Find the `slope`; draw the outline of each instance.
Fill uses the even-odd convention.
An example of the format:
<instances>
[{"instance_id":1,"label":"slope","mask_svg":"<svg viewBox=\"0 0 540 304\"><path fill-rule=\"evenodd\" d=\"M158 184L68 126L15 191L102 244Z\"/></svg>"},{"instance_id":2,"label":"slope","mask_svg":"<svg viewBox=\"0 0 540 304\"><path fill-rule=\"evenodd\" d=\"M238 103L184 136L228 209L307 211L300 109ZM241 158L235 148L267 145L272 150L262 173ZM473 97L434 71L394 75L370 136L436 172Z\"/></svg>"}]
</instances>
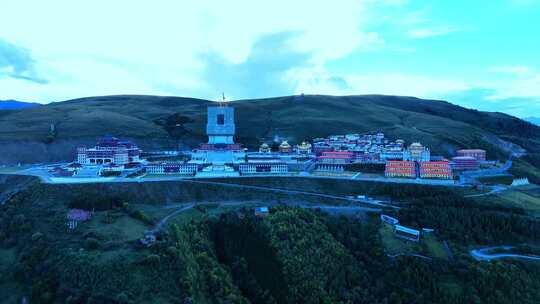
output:
<instances>
[{"instance_id":1,"label":"slope","mask_svg":"<svg viewBox=\"0 0 540 304\"><path fill-rule=\"evenodd\" d=\"M255 148L263 141L270 141L276 138L283 138L295 143L303 140L334 134L374 132L382 131L392 138L402 138L409 142L420 141L432 147L434 152L449 156L458 148L469 147L480 147L488 149L491 157L504 159L506 154L502 139L523 145L531 151L540 146L540 128L508 115L475 111L456 106L446 102L404 97L375 95L338 97L317 95L291 96L253 100L242 100L231 102L236 108L237 141L250 148ZM97 137L107 134L133 139L145 149L170 148L190 148L205 140L206 108L211 102L194 98L124 95L114 96L92 97L50 104L41 107L0 113L0 162L62 160L72 159L77 145L94 143Z\"/></svg>"}]
</instances>

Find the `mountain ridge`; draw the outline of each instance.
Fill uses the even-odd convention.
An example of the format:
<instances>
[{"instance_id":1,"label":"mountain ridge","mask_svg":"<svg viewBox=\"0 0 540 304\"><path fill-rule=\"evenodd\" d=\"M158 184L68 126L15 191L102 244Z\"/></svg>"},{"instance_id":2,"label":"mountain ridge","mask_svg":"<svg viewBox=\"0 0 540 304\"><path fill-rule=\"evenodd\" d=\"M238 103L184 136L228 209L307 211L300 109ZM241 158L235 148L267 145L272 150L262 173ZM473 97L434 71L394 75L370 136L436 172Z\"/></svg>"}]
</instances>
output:
<instances>
[{"instance_id":1,"label":"mountain ridge","mask_svg":"<svg viewBox=\"0 0 540 304\"><path fill-rule=\"evenodd\" d=\"M540 117L525 117L527 118L523 118L523 120L527 121L538 126L540 126Z\"/></svg>"},{"instance_id":2,"label":"mountain ridge","mask_svg":"<svg viewBox=\"0 0 540 304\"><path fill-rule=\"evenodd\" d=\"M0 110L15 110L28 108L37 107L41 105L38 103L29 102L25 102L9 99L11 100L0 100Z\"/></svg>"},{"instance_id":3,"label":"mountain ridge","mask_svg":"<svg viewBox=\"0 0 540 304\"><path fill-rule=\"evenodd\" d=\"M494 137L519 145L530 151L540 147L540 128L522 120L502 113L477 111L454 105L446 101L397 96L378 95L329 96L325 95L295 95L258 99L231 100L229 104L235 107L237 132L236 141L254 150L263 142L270 142L276 139L286 139L293 143L334 134L384 132L390 138L403 138L408 142L419 141L431 147L435 153L450 156L459 148L476 147L488 149L492 158L504 159L508 153L493 145ZM139 95L115 95L79 98L16 111L4 112L0 116L0 162L26 161L71 160L76 148L80 144L91 145L100 136L109 134L134 140L146 150L157 149L192 148L205 141L206 107L214 103L208 100L186 97ZM54 125L54 134L50 133Z\"/></svg>"}]
</instances>

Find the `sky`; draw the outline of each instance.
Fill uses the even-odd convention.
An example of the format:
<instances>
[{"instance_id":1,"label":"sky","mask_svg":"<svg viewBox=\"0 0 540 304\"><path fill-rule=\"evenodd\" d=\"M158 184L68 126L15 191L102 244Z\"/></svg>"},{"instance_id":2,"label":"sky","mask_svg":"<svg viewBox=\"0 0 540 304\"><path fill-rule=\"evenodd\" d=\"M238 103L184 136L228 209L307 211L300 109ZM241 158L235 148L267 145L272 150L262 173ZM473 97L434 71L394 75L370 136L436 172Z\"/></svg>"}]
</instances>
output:
<instances>
[{"instance_id":1,"label":"sky","mask_svg":"<svg viewBox=\"0 0 540 304\"><path fill-rule=\"evenodd\" d=\"M319 94L342 95L375 94L402 95L445 100L464 106L481 110L505 112L519 117L540 116L540 0L503 0L481 1L459 0L335 0L331 1L293 0L258 1L254 0L201 1L167 0L98 0L88 1L66 0L0 0L0 98L45 103L89 96L128 94L169 95L216 99L224 92L228 99L246 99L298 94Z\"/></svg>"}]
</instances>

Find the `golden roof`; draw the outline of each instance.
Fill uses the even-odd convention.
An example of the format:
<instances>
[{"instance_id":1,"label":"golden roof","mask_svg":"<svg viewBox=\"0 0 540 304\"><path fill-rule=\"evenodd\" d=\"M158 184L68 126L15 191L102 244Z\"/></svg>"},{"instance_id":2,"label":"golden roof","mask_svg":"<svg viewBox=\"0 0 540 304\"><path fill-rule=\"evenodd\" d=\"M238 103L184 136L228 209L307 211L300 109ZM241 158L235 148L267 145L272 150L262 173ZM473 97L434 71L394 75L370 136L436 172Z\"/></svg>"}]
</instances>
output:
<instances>
[{"instance_id":1,"label":"golden roof","mask_svg":"<svg viewBox=\"0 0 540 304\"><path fill-rule=\"evenodd\" d=\"M303 142L300 144L298 146L299 149L309 149L311 148L311 144L308 143L304 141L305 142Z\"/></svg>"},{"instance_id":2,"label":"golden roof","mask_svg":"<svg viewBox=\"0 0 540 304\"><path fill-rule=\"evenodd\" d=\"M291 147L289 143L287 141L283 141L280 145L280 148L289 148Z\"/></svg>"}]
</instances>

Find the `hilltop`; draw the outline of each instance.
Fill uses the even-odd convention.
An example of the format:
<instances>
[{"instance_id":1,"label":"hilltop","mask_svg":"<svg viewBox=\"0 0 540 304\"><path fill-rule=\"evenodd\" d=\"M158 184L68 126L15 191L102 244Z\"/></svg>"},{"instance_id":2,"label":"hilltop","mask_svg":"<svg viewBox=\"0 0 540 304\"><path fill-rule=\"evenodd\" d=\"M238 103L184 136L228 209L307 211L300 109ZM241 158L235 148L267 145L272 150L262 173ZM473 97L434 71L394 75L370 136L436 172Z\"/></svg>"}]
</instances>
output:
<instances>
[{"instance_id":1,"label":"hilltop","mask_svg":"<svg viewBox=\"0 0 540 304\"><path fill-rule=\"evenodd\" d=\"M540 147L540 127L511 116L500 113L483 112L460 107L444 101L426 100L410 97L371 95L341 97L318 95L307 95L236 101L230 102L236 109L237 141L249 148L256 148L261 142L281 138L297 143L303 140L335 134L375 132L382 131L390 138L402 138L408 142L419 141L430 146L435 153L451 156L457 148L476 147L487 149L491 158L505 159L511 151L520 151L519 145L530 152ZM190 98L129 95L84 98L54 103L38 107L0 113L0 162L34 162L72 159L77 145L94 143L97 137L107 134L135 140L143 149L172 148L190 148L205 140L206 108L212 101Z\"/></svg>"},{"instance_id":2,"label":"hilltop","mask_svg":"<svg viewBox=\"0 0 540 304\"><path fill-rule=\"evenodd\" d=\"M523 119L525 120L532 123L536 125L539 125L540 127L540 117L528 117Z\"/></svg>"},{"instance_id":3,"label":"hilltop","mask_svg":"<svg viewBox=\"0 0 540 304\"><path fill-rule=\"evenodd\" d=\"M28 108L40 106L40 104L36 103L23 102L14 100L0 100L0 110L14 110Z\"/></svg>"}]
</instances>

